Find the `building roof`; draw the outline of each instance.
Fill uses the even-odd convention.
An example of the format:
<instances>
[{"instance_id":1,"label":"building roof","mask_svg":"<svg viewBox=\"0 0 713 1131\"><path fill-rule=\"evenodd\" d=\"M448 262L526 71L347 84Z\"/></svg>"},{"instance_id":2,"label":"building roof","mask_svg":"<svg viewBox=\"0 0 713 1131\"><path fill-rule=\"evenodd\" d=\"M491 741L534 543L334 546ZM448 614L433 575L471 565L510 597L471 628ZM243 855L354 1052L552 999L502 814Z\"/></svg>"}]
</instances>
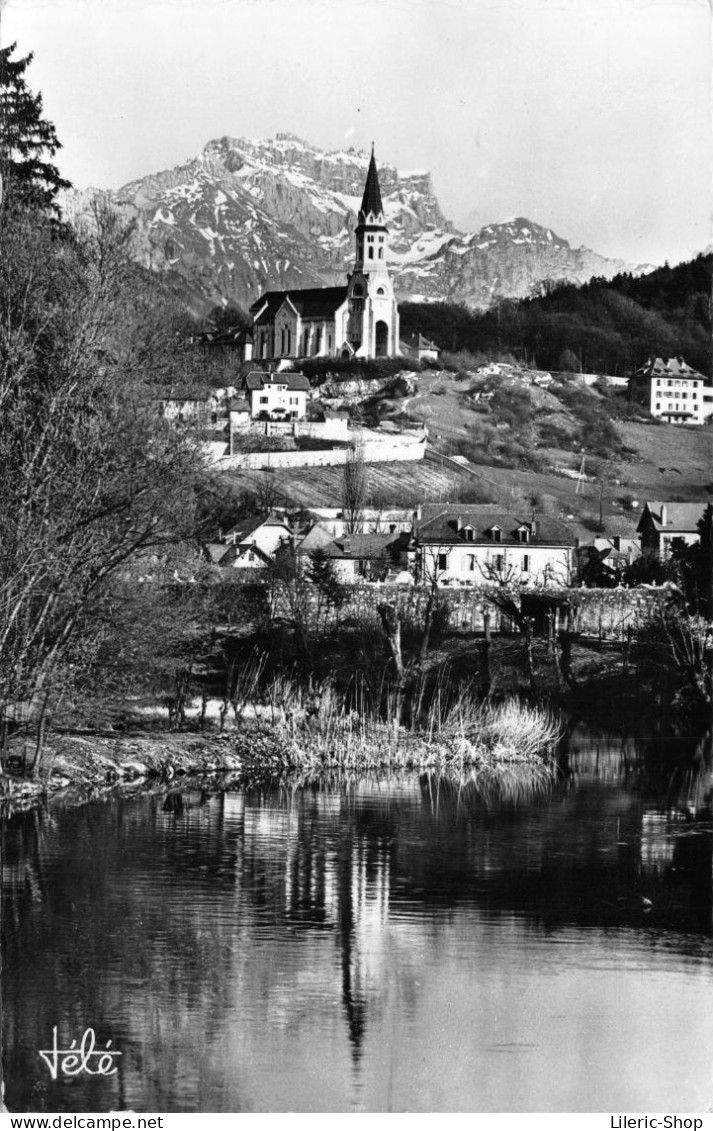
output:
<instances>
[{"instance_id":1,"label":"building roof","mask_svg":"<svg viewBox=\"0 0 713 1131\"><path fill-rule=\"evenodd\" d=\"M442 508L440 513L432 517L424 516L416 529L418 541L427 544L478 544L511 546L542 545L573 546L575 542L575 535L570 525L560 520L549 517L537 518L534 522L491 506L451 506ZM523 529L527 530L528 542L523 544L518 532ZM490 533L496 527L500 532L500 540L496 542ZM469 527L473 530L474 538L466 538L465 531Z\"/></svg>"},{"instance_id":2,"label":"building roof","mask_svg":"<svg viewBox=\"0 0 713 1131\"><path fill-rule=\"evenodd\" d=\"M699 503L661 502L647 501L638 525L637 530L642 530L647 513L656 531L661 532L697 532L699 521L703 518L707 503Z\"/></svg>"},{"instance_id":3,"label":"building roof","mask_svg":"<svg viewBox=\"0 0 713 1131\"><path fill-rule=\"evenodd\" d=\"M408 536L400 533L352 533L335 539L323 548L326 556L333 558L364 560L373 560L388 557L393 553L406 549L408 542Z\"/></svg>"},{"instance_id":4,"label":"building roof","mask_svg":"<svg viewBox=\"0 0 713 1131\"><path fill-rule=\"evenodd\" d=\"M203 548L206 556L212 564L221 564L223 558L234 558L236 548L223 542L206 543Z\"/></svg>"},{"instance_id":5,"label":"building roof","mask_svg":"<svg viewBox=\"0 0 713 1131\"><path fill-rule=\"evenodd\" d=\"M620 537L616 535L612 537L595 537L592 544L602 560L608 564L619 563L627 564L632 560L640 556L641 551L640 541L638 537ZM591 547L581 547L586 550Z\"/></svg>"},{"instance_id":6,"label":"building roof","mask_svg":"<svg viewBox=\"0 0 713 1131\"><path fill-rule=\"evenodd\" d=\"M220 331L216 330L210 330L196 335L193 339L194 344L209 346L241 346L252 341L252 334L250 328L240 327Z\"/></svg>"},{"instance_id":7,"label":"building roof","mask_svg":"<svg viewBox=\"0 0 713 1131\"><path fill-rule=\"evenodd\" d=\"M273 515L260 516L247 519L235 525L225 535L225 539L239 545L245 543L248 538L262 528L268 526L282 527L289 533L291 533L289 526L283 519Z\"/></svg>"},{"instance_id":8,"label":"building roof","mask_svg":"<svg viewBox=\"0 0 713 1131\"><path fill-rule=\"evenodd\" d=\"M661 357L651 358L647 361L646 365L637 370L633 375L632 380L651 377L673 377L705 380L702 374L688 365L681 356L669 358L664 361Z\"/></svg>"},{"instance_id":9,"label":"building roof","mask_svg":"<svg viewBox=\"0 0 713 1131\"><path fill-rule=\"evenodd\" d=\"M320 522L315 522L310 528L306 535L298 544L297 549L297 554L309 554L319 549L323 549L332 543L333 539L333 534L324 526Z\"/></svg>"},{"instance_id":10,"label":"building roof","mask_svg":"<svg viewBox=\"0 0 713 1131\"><path fill-rule=\"evenodd\" d=\"M359 214L359 223L363 222L364 218L371 212L375 217L383 213L383 207L373 146L368 170L362 202Z\"/></svg>"},{"instance_id":11,"label":"building roof","mask_svg":"<svg viewBox=\"0 0 713 1131\"><path fill-rule=\"evenodd\" d=\"M290 391L309 391L310 385L308 378L302 374L290 372L268 373L261 371L252 371L247 374L245 381L247 389L251 391L258 391L267 387L285 386Z\"/></svg>"},{"instance_id":12,"label":"building roof","mask_svg":"<svg viewBox=\"0 0 713 1131\"><path fill-rule=\"evenodd\" d=\"M432 350L440 353L440 347L420 333L416 334L407 335L402 341L408 348L422 350Z\"/></svg>"},{"instance_id":13,"label":"building roof","mask_svg":"<svg viewBox=\"0 0 713 1131\"><path fill-rule=\"evenodd\" d=\"M280 307L287 298L303 319L323 319L333 317L335 312L347 300L347 285L331 287L298 289L264 292L250 308L256 326L273 321Z\"/></svg>"}]
</instances>

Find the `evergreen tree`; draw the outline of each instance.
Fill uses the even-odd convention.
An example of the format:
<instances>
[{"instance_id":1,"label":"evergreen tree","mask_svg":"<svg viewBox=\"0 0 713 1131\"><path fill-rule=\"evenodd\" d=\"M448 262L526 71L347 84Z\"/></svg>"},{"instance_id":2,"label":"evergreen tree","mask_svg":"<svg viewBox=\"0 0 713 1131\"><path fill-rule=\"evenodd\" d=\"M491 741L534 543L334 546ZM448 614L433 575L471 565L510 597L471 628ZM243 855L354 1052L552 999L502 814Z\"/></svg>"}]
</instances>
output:
<instances>
[{"instance_id":1,"label":"evergreen tree","mask_svg":"<svg viewBox=\"0 0 713 1131\"><path fill-rule=\"evenodd\" d=\"M5 202L12 208L29 208L59 212L55 199L58 192L71 186L50 160L61 147L53 124L43 117L42 94L33 94L25 80L25 73L33 57L32 53L23 58L12 58L17 44L0 49L0 174Z\"/></svg>"}]
</instances>

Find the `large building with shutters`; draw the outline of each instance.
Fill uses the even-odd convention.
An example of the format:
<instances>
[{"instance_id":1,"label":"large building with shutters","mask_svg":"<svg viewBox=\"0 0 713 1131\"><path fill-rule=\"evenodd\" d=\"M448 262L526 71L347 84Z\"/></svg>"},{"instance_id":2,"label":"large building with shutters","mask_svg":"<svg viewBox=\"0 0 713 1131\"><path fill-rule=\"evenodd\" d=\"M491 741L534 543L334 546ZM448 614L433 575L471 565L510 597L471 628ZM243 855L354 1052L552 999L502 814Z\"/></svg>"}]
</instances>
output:
<instances>
[{"instance_id":1,"label":"large building with shutters","mask_svg":"<svg viewBox=\"0 0 713 1131\"><path fill-rule=\"evenodd\" d=\"M253 360L318 357L363 358L393 357L399 354L399 314L388 266L388 235L373 148L355 231L355 263L345 286L267 291L249 308L253 321Z\"/></svg>"}]
</instances>

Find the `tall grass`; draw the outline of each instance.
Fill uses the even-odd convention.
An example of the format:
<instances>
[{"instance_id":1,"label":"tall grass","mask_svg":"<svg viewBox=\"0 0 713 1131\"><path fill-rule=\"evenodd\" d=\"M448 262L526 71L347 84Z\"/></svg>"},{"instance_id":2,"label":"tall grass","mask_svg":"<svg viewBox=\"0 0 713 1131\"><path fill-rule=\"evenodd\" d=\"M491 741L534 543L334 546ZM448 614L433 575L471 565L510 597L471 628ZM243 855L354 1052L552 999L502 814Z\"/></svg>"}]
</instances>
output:
<instances>
[{"instance_id":1,"label":"tall grass","mask_svg":"<svg viewBox=\"0 0 713 1131\"><path fill-rule=\"evenodd\" d=\"M301 682L298 678L282 673L264 684L261 704L254 705L255 727L265 735L266 728L280 750L281 758L291 769L307 771L330 770L345 772L391 768L414 769L490 769L520 766L544 767L562 730L561 721L550 710L511 698L500 703L477 701L469 691L438 681L426 710L418 713L423 692L418 685L411 690L412 702L403 703L401 693L382 679L380 686L369 685L360 678L342 690L330 680ZM411 729L401 725L401 716L413 719Z\"/></svg>"}]
</instances>

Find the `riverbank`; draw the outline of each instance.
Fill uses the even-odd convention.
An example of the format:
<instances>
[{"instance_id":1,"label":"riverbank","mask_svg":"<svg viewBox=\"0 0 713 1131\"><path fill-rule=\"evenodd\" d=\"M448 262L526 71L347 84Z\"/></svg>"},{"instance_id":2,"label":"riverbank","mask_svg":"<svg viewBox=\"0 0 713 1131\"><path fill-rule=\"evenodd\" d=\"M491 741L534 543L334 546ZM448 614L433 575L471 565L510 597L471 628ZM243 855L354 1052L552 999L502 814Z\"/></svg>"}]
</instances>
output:
<instances>
[{"instance_id":1,"label":"riverbank","mask_svg":"<svg viewBox=\"0 0 713 1131\"><path fill-rule=\"evenodd\" d=\"M319 717L285 718L273 722L257 716L227 726L223 731L206 730L55 734L49 738L37 776L27 778L17 744L7 763L7 771L0 779L0 797L13 805L34 803L66 791L81 799L108 792L191 788L211 782L218 786L256 784L303 774L311 779L389 770L452 772L472 770L493 775L524 771L528 776L552 776L551 755L563 729L560 717L547 709L511 700L496 704L462 700L440 720L431 719L431 727L412 730L357 715L326 709Z\"/></svg>"},{"instance_id":2,"label":"riverbank","mask_svg":"<svg viewBox=\"0 0 713 1131\"><path fill-rule=\"evenodd\" d=\"M636 726L645 693L625 645L581 638L572 649L571 675L577 689L565 683L558 663L544 641L534 640L530 663L522 637L495 637L490 652L490 696L483 696L482 641L469 637L451 637L430 655L435 684L426 717L414 707L420 691L412 686L399 717L421 719L414 729L395 725L393 692L378 716L373 708L354 709L330 681L310 684L311 692L293 678L277 677L257 691L254 663L243 675L244 700L239 706L216 699L188 701L181 729L170 729L167 707L124 703L115 720L107 709L104 726L63 725L49 734L37 777L29 779L22 760L32 761L33 744L14 736L0 783L0 797L15 806L34 804L47 797L69 794L80 799L111 792L237 786L305 776L311 780L385 770L488 773L494 781L515 773L547 775L548 758L558 739L563 711L599 721L607 717Z\"/></svg>"}]
</instances>

